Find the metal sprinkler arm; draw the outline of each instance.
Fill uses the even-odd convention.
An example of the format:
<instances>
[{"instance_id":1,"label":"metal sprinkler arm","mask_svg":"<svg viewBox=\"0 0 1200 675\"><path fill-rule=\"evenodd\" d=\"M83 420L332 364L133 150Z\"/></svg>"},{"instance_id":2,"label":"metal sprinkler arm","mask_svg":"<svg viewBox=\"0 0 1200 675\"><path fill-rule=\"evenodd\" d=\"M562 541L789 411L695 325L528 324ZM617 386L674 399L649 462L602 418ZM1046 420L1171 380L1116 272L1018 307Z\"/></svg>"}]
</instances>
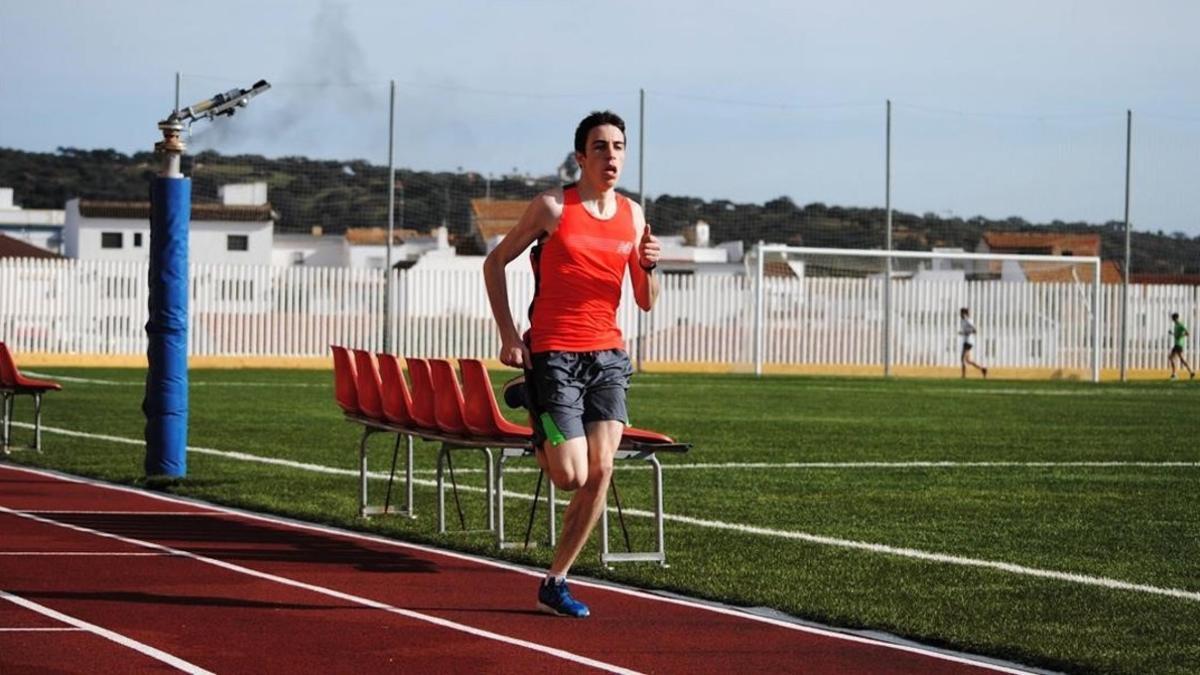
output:
<instances>
[{"instance_id":1,"label":"metal sprinkler arm","mask_svg":"<svg viewBox=\"0 0 1200 675\"><path fill-rule=\"evenodd\" d=\"M164 177L181 177L180 161L186 146L181 136L185 123L189 125L197 119L206 119L213 120L222 115L232 116L237 108L246 106L250 99L267 90L271 86L266 80L260 80L246 89L233 89L174 112L157 124L163 135L163 140L155 144L155 152L161 159L160 175Z\"/></svg>"}]
</instances>

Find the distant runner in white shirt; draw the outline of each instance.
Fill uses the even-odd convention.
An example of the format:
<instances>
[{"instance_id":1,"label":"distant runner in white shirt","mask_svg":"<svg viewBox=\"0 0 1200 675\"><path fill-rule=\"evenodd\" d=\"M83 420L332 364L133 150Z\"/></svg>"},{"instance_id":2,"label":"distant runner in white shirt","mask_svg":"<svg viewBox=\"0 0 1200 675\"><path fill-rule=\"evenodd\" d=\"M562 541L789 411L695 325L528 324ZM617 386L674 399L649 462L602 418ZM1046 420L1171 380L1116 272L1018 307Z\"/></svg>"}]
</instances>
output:
<instances>
[{"instance_id":1,"label":"distant runner in white shirt","mask_svg":"<svg viewBox=\"0 0 1200 675\"><path fill-rule=\"evenodd\" d=\"M966 306L960 309L960 329L959 334L962 338L961 359L961 375L965 380L968 364L981 371L983 377L987 378L988 370L972 359L972 352L975 341L976 329L969 317L969 310Z\"/></svg>"}]
</instances>

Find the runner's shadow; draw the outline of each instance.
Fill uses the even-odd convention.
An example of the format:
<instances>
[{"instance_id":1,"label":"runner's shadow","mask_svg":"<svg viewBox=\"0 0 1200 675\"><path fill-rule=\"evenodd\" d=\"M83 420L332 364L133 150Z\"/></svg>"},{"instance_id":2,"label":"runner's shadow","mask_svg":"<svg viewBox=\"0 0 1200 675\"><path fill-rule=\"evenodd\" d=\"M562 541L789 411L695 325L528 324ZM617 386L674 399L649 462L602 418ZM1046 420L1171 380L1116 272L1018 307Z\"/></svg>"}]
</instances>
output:
<instances>
[{"instance_id":1,"label":"runner's shadow","mask_svg":"<svg viewBox=\"0 0 1200 675\"><path fill-rule=\"evenodd\" d=\"M10 589L11 593L19 597L42 600L77 600L120 603L124 604L135 603L171 605L202 607L225 607L249 609L292 610L317 610L326 611L331 609L360 611L371 609L367 607L335 604L306 604L260 601L234 597L187 595L166 595L154 593L122 591L99 591L95 592L73 591L32 591Z\"/></svg>"},{"instance_id":2,"label":"runner's shadow","mask_svg":"<svg viewBox=\"0 0 1200 675\"><path fill-rule=\"evenodd\" d=\"M356 570L383 573L434 573L438 571L437 563L408 555L403 549L379 544L377 548L370 548L346 536L328 532L311 532L250 520L231 514L84 513L41 514L45 518L86 528L228 561L281 562L352 568Z\"/></svg>"}]
</instances>

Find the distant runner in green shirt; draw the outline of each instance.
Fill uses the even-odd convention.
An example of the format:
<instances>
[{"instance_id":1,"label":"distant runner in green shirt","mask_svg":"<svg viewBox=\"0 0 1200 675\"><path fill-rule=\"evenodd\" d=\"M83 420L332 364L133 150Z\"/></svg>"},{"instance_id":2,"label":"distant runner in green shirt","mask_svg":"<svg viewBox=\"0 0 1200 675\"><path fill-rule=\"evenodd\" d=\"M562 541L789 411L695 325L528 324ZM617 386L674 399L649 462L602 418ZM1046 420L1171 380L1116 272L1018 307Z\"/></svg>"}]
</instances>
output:
<instances>
[{"instance_id":1,"label":"distant runner in green shirt","mask_svg":"<svg viewBox=\"0 0 1200 675\"><path fill-rule=\"evenodd\" d=\"M1176 358L1188 370L1190 379L1194 379L1196 373L1187 362L1183 355L1185 342L1189 334L1187 328L1179 319L1179 313L1174 313L1170 316L1173 323L1172 329L1169 332L1173 339L1173 345L1170 352L1169 361L1171 372L1170 379L1174 380L1177 379L1177 375Z\"/></svg>"}]
</instances>

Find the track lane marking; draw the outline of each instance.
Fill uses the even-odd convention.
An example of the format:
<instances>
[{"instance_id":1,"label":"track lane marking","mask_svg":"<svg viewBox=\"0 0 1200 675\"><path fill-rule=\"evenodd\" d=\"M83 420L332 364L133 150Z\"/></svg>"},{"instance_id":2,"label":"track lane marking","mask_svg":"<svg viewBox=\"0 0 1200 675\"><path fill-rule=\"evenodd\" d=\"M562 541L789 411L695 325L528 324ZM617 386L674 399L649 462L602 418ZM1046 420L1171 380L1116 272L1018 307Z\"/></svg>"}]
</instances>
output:
<instances>
[{"instance_id":1,"label":"track lane marking","mask_svg":"<svg viewBox=\"0 0 1200 675\"><path fill-rule=\"evenodd\" d=\"M104 557L115 556L119 557L123 556L132 557L167 557L173 555L165 552L114 552L92 551L2 551L0 556L89 556Z\"/></svg>"},{"instance_id":2,"label":"track lane marking","mask_svg":"<svg viewBox=\"0 0 1200 675\"><path fill-rule=\"evenodd\" d=\"M0 598L34 612L96 635L165 663L187 673L198 675L214 675L213 673L187 661L134 639L58 611L0 589Z\"/></svg>"},{"instance_id":3,"label":"track lane marking","mask_svg":"<svg viewBox=\"0 0 1200 675\"><path fill-rule=\"evenodd\" d=\"M592 582L577 578L572 580L572 584L656 602L660 602L718 614L738 619L849 642L913 653L933 658L1014 675L1028 675L1031 671L935 650L931 648L870 637L753 614L737 609L676 597L665 596L638 589ZM539 579L543 577L544 573L501 561L363 533L241 510L214 504L203 503L206 507L223 514L278 525L441 556L475 564L497 568ZM34 468L0 463L0 467L114 491L138 495L149 499L176 504L199 505L195 501L164 494L147 492L126 486Z\"/></svg>"},{"instance_id":4,"label":"track lane marking","mask_svg":"<svg viewBox=\"0 0 1200 675\"><path fill-rule=\"evenodd\" d=\"M46 524L147 548L210 565L233 572L300 589L395 614L412 619L518 647L522 647L577 664L624 675L637 675L638 671L625 668L563 650L482 629L384 603L367 598L261 571L164 545L119 535L73 524L60 522L0 505L0 512Z\"/></svg>"}]
</instances>

